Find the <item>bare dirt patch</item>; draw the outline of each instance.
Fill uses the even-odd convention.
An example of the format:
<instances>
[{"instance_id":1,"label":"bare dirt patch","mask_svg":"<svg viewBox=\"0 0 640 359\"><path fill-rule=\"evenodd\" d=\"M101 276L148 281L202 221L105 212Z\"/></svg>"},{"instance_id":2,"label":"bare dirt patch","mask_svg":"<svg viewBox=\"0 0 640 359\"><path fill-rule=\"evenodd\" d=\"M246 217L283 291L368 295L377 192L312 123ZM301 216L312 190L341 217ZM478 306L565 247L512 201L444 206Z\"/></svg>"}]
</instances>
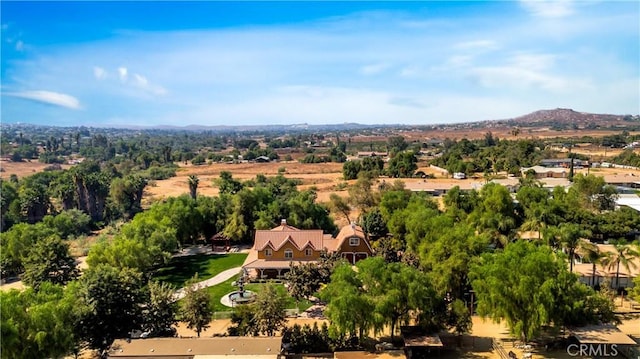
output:
<instances>
[{"instance_id":1,"label":"bare dirt patch","mask_svg":"<svg viewBox=\"0 0 640 359\"><path fill-rule=\"evenodd\" d=\"M232 173L234 179L243 180L254 179L259 173L269 177L276 176L281 168L285 168L284 175L288 178L301 180L300 191L313 187L318 190L318 200L322 202L328 201L329 196L335 185L342 181L342 163L305 164L297 162L273 162L266 163L213 164L197 166L189 165L181 165L177 172L175 177L165 180L153 181L145 190L145 203L147 204L160 199L189 193L188 178L191 174L199 177L198 193L207 196L213 196L218 195L218 188L214 184L214 180L218 179L222 171L227 171Z\"/></svg>"},{"instance_id":2,"label":"bare dirt patch","mask_svg":"<svg viewBox=\"0 0 640 359\"><path fill-rule=\"evenodd\" d=\"M30 162L26 161L22 162L17 162L2 160L0 160L0 178L4 179L8 178L13 174L20 178L44 171L48 167L52 164L46 164L33 160ZM62 164L61 166L64 170L73 166L66 164Z\"/></svg>"}]
</instances>

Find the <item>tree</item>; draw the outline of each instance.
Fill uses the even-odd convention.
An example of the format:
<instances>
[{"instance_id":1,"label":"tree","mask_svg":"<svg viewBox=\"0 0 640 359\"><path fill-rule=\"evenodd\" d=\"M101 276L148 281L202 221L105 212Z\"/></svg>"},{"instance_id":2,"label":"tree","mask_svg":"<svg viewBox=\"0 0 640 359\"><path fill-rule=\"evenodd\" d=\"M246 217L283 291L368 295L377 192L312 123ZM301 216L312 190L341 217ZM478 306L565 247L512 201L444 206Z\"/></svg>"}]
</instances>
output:
<instances>
[{"instance_id":1,"label":"tree","mask_svg":"<svg viewBox=\"0 0 640 359\"><path fill-rule=\"evenodd\" d=\"M325 313L338 333L343 335L348 333L353 336L357 335L362 339L367 332L373 328L374 320L373 312L375 305L371 297L360 294L363 284L356 272L352 269L350 265L341 265L336 267L331 277L331 282L321 291L321 298L328 303Z\"/></svg>"},{"instance_id":2,"label":"tree","mask_svg":"<svg viewBox=\"0 0 640 359\"><path fill-rule=\"evenodd\" d=\"M405 150L408 146L403 136L390 136L387 140L388 151L391 153L397 153Z\"/></svg>"},{"instance_id":3,"label":"tree","mask_svg":"<svg viewBox=\"0 0 640 359\"><path fill-rule=\"evenodd\" d=\"M62 241L58 236L54 235L40 240L29 250L27 255L23 261L25 271L22 278L24 283L38 290L43 281L63 285L79 276L79 271L75 259L70 256L68 244Z\"/></svg>"},{"instance_id":4,"label":"tree","mask_svg":"<svg viewBox=\"0 0 640 359\"><path fill-rule=\"evenodd\" d=\"M543 325L547 324L551 321L550 314L553 308L553 282L561 270L566 269L561 261L557 260L550 248L542 246L538 247L530 242L518 241L508 245L502 252L484 254L476 264L471 267L470 274L472 285L478 300L478 313L484 317L489 317L496 321L506 320L511 333L526 342L537 335Z\"/></svg>"},{"instance_id":5,"label":"tree","mask_svg":"<svg viewBox=\"0 0 640 359\"><path fill-rule=\"evenodd\" d=\"M28 288L23 291L13 290L6 292L0 292L0 314L2 321L0 332L2 339L2 348L0 357L9 359L18 358L61 358L75 351L78 344L78 338L74 330L76 324L75 319L77 304L77 298L71 295L60 286L49 283L43 283L37 291L32 288Z\"/></svg>"},{"instance_id":6,"label":"tree","mask_svg":"<svg viewBox=\"0 0 640 359\"><path fill-rule=\"evenodd\" d=\"M512 239L514 232L517 227L517 220L512 199L507 188L501 185L494 183L488 183L480 190L480 201L469 217L470 222L477 226L478 230L490 235L494 244L503 246Z\"/></svg>"},{"instance_id":7,"label":"tree","mask_svg":"<svg viewBox=\"0 0 640 359\"><path fill-rule=\"evenodd\" d=\"M257 331L268 336L272 336L286 324L285 312L284 312L286 305L285 298L278 292L273 284L267 284L262 291L257 294L255 302L251 304L254 314L254 320Z\"/></svg>"},{"instance_id":8,"label":"tree","mask_svg":"<svg viewBox=\"0 0 640 359\"><path fill-rule=\"evenodd\" d=\"M587 242L578 248L577 252L583 256L588 262L592 264L592 271L590 287L595 287L596 283L596 267L601 261L605 257L605 253L600 250L598 246L590 242Z\"/></svg>"},{"instance_id":9,"label":"tree","mask_svg":"<svg viewBox=\"0 0 640 359\"><path fill-rule=\"evenodd\" d=\"M112 175L106 171L102 171L98 163L91 161L86 161L74 167L70 170L76 190L75 198L77 199L77 208L85 212L91 217L93 221L102 221L104 217L104 212L107 198L109 194Z\"/></svg>"},{"instance_id":10,"label":"tree","mask_svg":"<svg viewBox=\"0 0 640 359\"><path fill-rule=\"evenodd\" d=\"M371 179L361 176L354 185L350 186L348 191L349 195L349 201L355 208L359 209L362 213L367 212L370 208L375 206L378 201L376 197L371 188L373 184Z\"/></svg>"},{"instance_id":11,"label":"tree","mask_svg":"<svg viewBox=\"0 0 640 359\"><path fill-rule=\"evenodd\" d=\"M570 266L570 272L574 271L573 270L573 264L576 251L584 242L586 247L588 244L582 238L586 237L590 234L581 228L578 224L572 223L562 223L559 227L560 242L562 246L567 252Z\"/></svg>"},{"instance_id":12,"label":"tree","mask_svg":"<svg viewBox=\"0 0 640 359\"><path fill-rule=\"evenodd\" d=\"M466 292L470 289L469 277L469 270L474 258L487 251L489 240L486 235L476 235L474 227L464 223L455 224L445 215L441 215L443 221L433 222L444 224L438 227L438 234L418 247L417 253L420 258L421 267L428 275L432 284L440 296L455 299L463 299Z\"/></svg>"},{"instance_id":13,"label":"tree","mask_svg":"<svg viewBox=\"0 0 640 359\"><path fill-rule=\"evenodd\" d=\"M374 240L385 236L388 232L387 226L385 221L379 209L377 208L373 210L362 215L360 221L362 227L368 238Z\"/></svg>"},{"instance_id":14,"label":"tree","mask_svg":"<svg viewBox=\"0 0 640 359\"><path fill-rule=\"evenodd\" d=\"M233 178L231 172L227 171L221 171L219 179L215 181L219 189L219 193L223 193L232 194L238 193L243 187L241 183Z\"/></svg>"},{"instance_id":15,"label":"tree","mask_svg":"<svg viewBox=\"0 0 640 359\"><path fill-rule=\"evenodd\" d=\"M335 193L331 193L330 198L330 203L329 205L331 210L345 216L346 220L350 223L351 221L349 216L351 212L351 209L347 201Z\"/></svg>"},{"instance_id":16,"label":"tree","mask_svg":"<svg viewBox=\"0 0 640 359\"><path fill-rule=\"evenodd\" d=\"M464 218L473 211L478 204L479 200L478 192L474 189L467 191L462 191L459 186L455 186L448 191L443 198L443 202L448 212L453 214L457 218L461 219Z\"/></svg>"},{"instance_id":17,"label":"tree","mask_svg":"<svg viewBox=\"0 0 640 359\"><path fill-rule=\"evenodd\" d=\"M51 206L50 200L47 192L47 187L35 179L34 180L23 183L18 190L18 201L21 215L27 223L33 224L42 220L43 217L48 213Z\"/></svg>"},{"instance_id":18,"label":"tree","mask_svg":"<svg viewBox=\"0 0 640 359\"><path fill-rule=\"evenodd\" d=\"M392 340L397 324L402 320L408 320L411 313L419 321L423 321L427 316L431 317L438 301L437 297L426 276L415 268L402 263L386 263L382 257L371 257L356 263L357 270L353 270L349 264L340 265L335 270L330 282L321 293L322 298L327 300L327 316L341 334L349 333L353 335L357 334L362 339L365 333L372 329L379 331L386 325L390 325Z\"/></svg>"},{"instance_id":19,"label":"tree","mask_svg":"<svg viewBox=\"0 0 640 359\"><path fill-rule=\"evenodd\" d=\"M259 334L256 326L253 308L251 305L239 305L234 307L233 311L230 318L231 324L228 328L227 331L230 336L250 336L248 335L258 336Z\"/></svg>"},{"instance_id":20,"label":"tree","mask_svg":"<svg viewBox=\"0 0 640 359\"><path fill-rule=\"evenodd\" d=\"M148 242L122 236L119 236L111 242L105 242L99 243L92 247L87 258L87 263L92 267L103 264L122 269L127 268L136 270L148 276L151 274L150 271L154 266L168 262L170 257L170 253L164 251L159 247Z\"/></svg>"},{"instance_id":21,"label":"tree","mask_svg":"<svg viewBox=\"0 0 640 359\"><path fill-rule=\"evenodd\" d=\"M381 157L373 155L375 156L366 157L361 160L361 171L372 173L373 177L377 177L379 175L383 172L384 165L384 161Z\"/></svg>"},{"instance_id":22,"label":"tree","mask_svg":"<svg viewBox=\"0 0 640 359\"><path fill-rule=\"evenodd\" d=\"M343 177L345 180L349 180L356 179L361 170L362 170L361 161L357 160L353 160L355 161L346 161L343 165Z\"/></svg>"},{"instance_id":23,"label":"tree","mask_svg":"<svg viewBox=\"0 0 640 359\"><path fill-rule=\"evenodd\" d=\"M609 210L613 210L615 206L615 201L618 195L615 187L606 184L603 177L599 177L592 175L577 174L574 178L573 184L569 190L569 192L577 196L583 205L590 209L598 211Z\"/></svg>"},{"instance_id":24,"label":"tree","mask_svg":"<svg viewBox=\"0 0 640 359\"><path fill-rule=\"evenodd\" d=\"M640 256L639 252L635 250L632 246L620 244L616 244L614 247L614 252L608 252L601 261L603 266L609 270L616 269L616 275L615 288L619 290L619 282L620 266L627 270L627 274L631 272L631 268L635 268L638 266L632 261L636 258Z\"/></svg>"},{"instance_id":25,"label":"tree","mask_svg":"<svg viewBox=\"0 0 640 359\"><path fill-rule=\"evenodd\" d=\"M387 174L391 177L412 177L417 169L417 159L414 152L400 152L390 159L387 170Z\"/></svg>"},{"instance_id":26,"label":"tree","mask_svg":"<svg viewBox=\"0 0 640 359\"><path fill-rule=\"evenodd\" d=\"M16 188L14 184L9 181L5 180L0 180L0 190L2 195L0 197L0 232L3 232L10 228L18 218L12 218L9 212L9 208L12 203L18 198L18 193Z\"/></svg>"},{"instance_id":27,"label":"tree","mask_svg":"<svg viewBox=\"0 0 640 359\"><path fill-rule=\"evenodd\" d=\"M79 327L84 339L90 348L104 351L110 346L114 339L128 336L131 331L140 328L143 322L141 303L143 303L142 280L142 274L128 268L118 269L105 264L101 264L95 267L91 267L85 271L79 281L80 281L77 295L80 301L80 306L87 308L79 322Z\"/></svg>"},{"instance_id":28,"label":"tree","mask_svg":"<svg viewBox=\"0 0 640 359\"><path fill-rule=\"evenodd\" d=\"M319 290L322 283L322 278L318 266L314 263L301 263L294 266L293 261L290 265L290 270L284 275L287 281L289 294L295 298L297 302L303 298L308 298L310 297Z\"/></svg>"},{"instance_id":29,"label":"tree","mask_svg":"<svg viewBox=\"0 0 640 359\"><path fill-rule=\"evenodd\" d=\"M173 336L173 330L172 326L176 323L177 304L174 300L174 289L167 283L154 281L150 281L147 288L148 292L143 311L144 320L143 329L151 333L155 336L164 336L166 335Z\"/></svg>"},{"instance_id":30,"label":"tree","mask_svg":"<svg viewBox=\"0 0 640 359\"><path fill-rule=\"evenodd\" d=\"M24 259L34 245L38 242L48 237L57 235L54 229L46 226L42 223L38 223L34 225L30 225L25 223L20 223L15 225L8 231L4 233L0 237L0 257L2 276L18 275L24 271Z\"/></svg>"},{"instance_id":31,"label":"tree","mask_svg":"<svg viewBox=\"0 0 640 359\"><path fill-rule=\"evenodd\" d=\"M118 209L127 218L132 218L137 213L142 211L141 202L144 189L147 184L147 180L137 175L129 175L123 178L115 178L111 181L110 188L110 195Z\"/></svg>"},{"instance_id":32,"label":"tree","mask_svg":"<svg viewBox=\"0 0 640 359\"><path fill-rule=\"evenodd\" d=\"M187 328L196 330L197 336L200 337L201 330L207 329L212 319L213 312L210 303L209 293L201 288L198 284L199 281L197 273L193 278L188 281L184 289L185 293L185 296L181 302L180 312L182 321L186 322Z\"/></svg>"},{"instance_id":33,"label":"tree","mask_svg":"<svg viewBox=\"0 0 640 359\"><path fill-rule=\"evenodd\" d=\"M461 299L456 299L450 303L448 309L450 314L448 324L453 327L456 334L460 336L467 333L471 330L472 324L472 319L470 314L469 309Z\"/></svg>"},{"instance_id":34,"label":"tree","mask_svg":"<svg viewBox=\"0 0 640 359\"><path fill-rule=\"evenodd\" d=\"M91 233L90 232L90 227L91 219L88 215L81 211L76 209L72 209L63 211L56 215L48 215L44 217L42 223L49 228L55 229L61 238L65 239L71 236L77 236Z\"/></svg>"},{"instance_id":35,"label":"tree","mask_svg":"<svg viewBox=\"0 0 640 359\"><path fill-rule=\"evenodd\" d=\"M195 175L190 175L188 178L188 183L190 191L191 199L196 200L198 184L199 184L199 178Z\"/></svg>"},{"instance_id":36,"label":"tree","mask_svg":"<svg viewBox=\"0 0 640 359\"><path fill-rule=\"evenodd\" d=\"M636 276L633 281L634 285L631 289L628 296L638 302L640 302L640 276Z\"/></svg>"}]
</instances>

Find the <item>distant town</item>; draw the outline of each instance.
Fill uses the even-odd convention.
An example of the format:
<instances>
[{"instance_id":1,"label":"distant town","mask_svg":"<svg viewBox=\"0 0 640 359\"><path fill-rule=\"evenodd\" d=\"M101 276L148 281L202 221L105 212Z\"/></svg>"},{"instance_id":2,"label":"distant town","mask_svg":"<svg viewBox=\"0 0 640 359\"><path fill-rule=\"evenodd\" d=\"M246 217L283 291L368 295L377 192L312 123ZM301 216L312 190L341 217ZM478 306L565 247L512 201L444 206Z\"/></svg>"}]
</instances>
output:
<instances>
[{"instance_id":1,"label":"distant town","mask_svg":"<svg viewBox=\"0 0 640 359\"><path fill-rule=\"evenodd\" d=\"M601 115L556 108L505 120L423 126L342 124L320 125L129 128L65 127L12 124L0 124L0 229L2 358L429 358L640 358L640 115Z\"/></svg>"}]
</instances>

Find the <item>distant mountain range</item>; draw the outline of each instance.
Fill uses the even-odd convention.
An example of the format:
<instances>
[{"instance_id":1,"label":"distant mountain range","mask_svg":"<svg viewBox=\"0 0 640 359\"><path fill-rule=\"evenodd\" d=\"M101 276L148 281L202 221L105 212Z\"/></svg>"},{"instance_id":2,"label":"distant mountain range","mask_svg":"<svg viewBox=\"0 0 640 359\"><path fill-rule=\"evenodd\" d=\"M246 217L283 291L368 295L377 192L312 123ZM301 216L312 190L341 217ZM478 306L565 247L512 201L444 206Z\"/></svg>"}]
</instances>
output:
<instances>
[{"instance_id":1,"label":"distant mountain range","mask_svg":"<svg viewBox=\"0 0 640 359\"><path fill-rule=\"evenodd\" d=\"M508 119L491 120L461 123L444 123L432 125L428 124L420 125L386 124L371 125L352 123L313 125L304 123L296 124L266 125L239 125L235 126L221 125L198 125L176 126L170 125L148 126L124 125L112 126L108 125L102 126L75 126L71 128L89 128L93 127L149 131L191 131L219 133L240 132L305 132L309 131L318 132L344 131L377 128L429 128L433 129L480 128L514 127L532 128L575 129L613 129L617 128L640 129L640 115L627 115L597 114L575 111L571 109L558 108L549 110L541 110L525 115ZM17 124L4 124L1 126L44 127L53 127L19 123Z\"/></svg>"},{"instance_id":2,"label":"distant mountain range","mask_svg":"<svg viewBox=\"0 0 640 359\"><path fill-rule=\"evenodd\" d=\"M502 126L541 127L574 128L589 129L636 126L640 125L640 115L634 115L596 114L576 111L572 109L557 108L549 110L540 110L516 118L452 124L423 125L429 127L457 127L466 128L472 125L477 125L491 127ZM276 125L215 126L197 125L181 126L154 126L153 129L224 132L233 131L268 131L299 130L324 131L347 130L378 127L423 127L419 125L404 125L400 124L368 125L353 123L318 125L312 125L304 124Z\"/></svg>"}]
</instances>

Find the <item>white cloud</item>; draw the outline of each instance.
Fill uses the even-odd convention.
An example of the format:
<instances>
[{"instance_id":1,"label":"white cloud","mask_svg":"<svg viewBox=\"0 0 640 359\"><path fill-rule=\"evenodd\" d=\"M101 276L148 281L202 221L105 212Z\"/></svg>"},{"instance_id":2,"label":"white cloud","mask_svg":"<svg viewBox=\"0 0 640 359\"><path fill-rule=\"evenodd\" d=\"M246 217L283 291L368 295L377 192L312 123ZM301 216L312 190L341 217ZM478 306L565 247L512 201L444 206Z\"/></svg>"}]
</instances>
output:
<instances>
[{"instance_id":1,"label":"white cloud","mask_svg":"<svg viewBox=\"0 0 640 359\"><path fill-rule=\"evenodd\" d=\"M67 108L76 110L81 109L80 101L76 98L70 95L62 93L55 92L49 91L40 90L36 91L32 91L12 92L3 93L6 95L35 101L43 103Z\"/></svg>"},{"instance_id":2,"label":"white cloud","mask_svg":"<svg viewBox=\"0 0 640 359\"><path fill-rule=\"evenodd\" d=\"M551 18L559 18L568 16L574 14L574 5L572 0L521 0L520 3L526 10L536 17Z\"/></svg>"},{"instance_id":3,"label":"white cloud","mask_svg":"<svg viewBox=\"0 0 640 359\"><path fill-rule=\"evenodd\" d=\"M386 70L391 66L388 64L383 63L379 63L377 64L372 64L361 67L359 72L363 75L373 75L378 74Z\"/></svg>"},{"instance_id":4,"label":"white cloud","mask_svg":"<svg viewBox=\"0 0 640 359\"><path fill-rule=\"evenodd\" d=\"M131 82L132 85L139 88L156 95L163 95L167 93L166 89L160 86L149 83L148 79L140 74L134 73L133 75L133 79Z\"/></svg>"},{"instance_id":5,"label":"white cloud","mask_svg":"<svg viewBox=\"0 0 640 359\"><path fill-rule=\"evenodd\" d=\"M482 86L490 88L509 88L524 89L534 87L549 90L563 90L567 88L569 83L561 78L546 75L542 73L515 66L502 66L500 67L481 67L473 69L471 73Z\"/></svg>"},{"instance_id":6,"label":"white cloud","mask_svg":"<svg viewBox=\"0 0 640 359\"><path fill-rule=\"evenodd\" d=\"M495 41L491 40L476 40L472 41L467 41L454 44L453 48L460 50L495 50L499 48L499 45Z\"/></svg>"},{"instance_id":7,"label":"white cloud","mask_svg":"<svg viewBox=\"0 0 640 359\"><path fill-rule=\"evenodd\" d=\"M524 69L528 69L534 71L539 71L548 69L554 66L555 63L558 56L554 54L542 54L524 53L520 53L513 56L510 60L513 66Z\"/></svg>"},{"instance_id":8,"label":"white cloud","mask_svg":"<svg viewBox=\"0 0 640 359\"><path fill-rule=\"evenodd\" d=\"M93 69L94 77L99 80L103 80L107 78L107 73L105 69L101 67L95 66Z\"/></svg>"},{"instance_id":9,"label":"white cloud","mask_svg":"<svg viewBox=\"0 0 640 359\"><path fill-rule=\"evenodd\" d=\"M118 70L119 75L120 79L122 82L126 82L128 78L128 69L125 67L119 67Z\"/></svg>"},{"instance_id":10,"label":"white cloud","mask_svg":"<svg viewBox=\"0 0 640 359\"><path fill-rule=\"evenodd\" d=\"M16 50L21 52L22 51L24 50L24 42L20 40L19 39L16 43L15 48Z\"/></svg>"}]
</instances>

